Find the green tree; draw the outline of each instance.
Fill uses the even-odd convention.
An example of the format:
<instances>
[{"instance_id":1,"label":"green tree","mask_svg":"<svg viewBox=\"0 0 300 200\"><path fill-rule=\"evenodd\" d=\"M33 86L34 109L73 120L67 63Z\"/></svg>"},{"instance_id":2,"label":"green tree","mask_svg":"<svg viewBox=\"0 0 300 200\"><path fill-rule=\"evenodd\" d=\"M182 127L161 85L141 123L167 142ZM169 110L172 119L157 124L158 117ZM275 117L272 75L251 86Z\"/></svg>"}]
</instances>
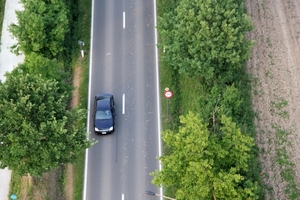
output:
<instances>
[{"instance_id":1,"label":"green tree","mask_svg":"<svg viewBox=\"0 0 300 200\"><path fill-rule=\"evenodd\" d=\"M185 73L189 75L198 75L207 80L215 79L220 77L226 81L232 81L236 73L235 71L243 67L242 63L248 59L251 42L245 39L245 33L251 29L251 23L245 12L244 6L241 0L181 0L176 9L166 13L159 18L158 25L162 43L158 46L166 52L161 57L175 69L181 73Z\"/></svg>"},{"instance_id":2,"label":"green tree","mask_svg":"<svg viewBox=\"0 0 300 200\"><path fill-rule=\"evenodd\" d=\"M45 78L50 79L61 80L60 81L67 77L63 70L63 66L59 64L59 62L55 59L50 59L36 53L32 52L32 53L26 55L24 62L24 64L28 69L28 73L31 74L40 74Z\"/></svg>"},{"instance_id":3,"label":"green tree","mask_svg":"<svg viewBox=\"0 0 300 200\"><path fill-rule=\"evenodd\" d=\"M70 110L66 107L68 99L68 95L58 93L57 82L43 78L39 75L32 75L20 73L8 74L5 82L0 84L0 157L0 167L3 168L7 166L11 169L21 174L29 173L34 176L37 176L52 169L57 167L62 163L74 162L78 156L83 150L91 145L91 142L87 140L87 135L84 124L80 122L85 119L86 111L78 108Z\"/></svg>"},{"instance_id":4,"label":"green tree","mask_svg":"<svg viewBox=\"0 0 300 200\"><path fill-rule=\"evenodd\" d=\"M237 90L239 89L235 87L235 84L229 85L231 86L226 85L222 85L218 84L220 85L214 85L212 88L208 87L207 90L209 90L206 95L200 95L198 100L200 108L201 108L200 117L205 121L212 121L213 124L217 123L217 117L216 112L221 109L223 113L227 116L231 116L233 120L234 121L238 123L244 113L242 113L242 108L244 100L243 99L240 90Z\"/></svg>"},{"instance_id":5,"label":"green tree","mask_svg":"<svg viewBox=\"0 0 300 200\"><path fill-rule=\"evenodd\" d=\"M179 129L178 134L168 130L162 133L164 142L172 149L171 155L164 155L159 158L163 167L161 171L156 171L152 174L154 177L153 182L159 186L173 186L176 190L176 199L192 199L206 199L238 199L242 200L247 199L258 199L256 193L258 188L257 184L250 180L246 180L243 174L248 170L248 163L250 156L250 151L254 143L252 138L241 133L240 129L236 125L232 120L224 115L220 118L222 125L220 129L220 134L211 134L207 128L207 124L203 123L198 115L194 115L192 112L185 116L181 116L180 120L182 124Z\"/></svg>"},{"instance_id":6,"label":"green tree","mask_svg":"<svg viewBox=\"0 0 300 200\"><path fill-rule=\"evenodd\" d=\"M68 78L69 78L68 73L64 72L63 70L63 66L59 64L59 62L55 59L50 59L36 53L33 52L28 54L25 57L24 63L18 65L11 73L13 74L21 72L25 74L27 73L30 74L41 74L42 78L50 79L54 79L58 82L59 92L60 93L65 92L69 92L73 89L72 88L69 83Z\"/></svg>"},{"instance_id":7,"label":"green tree","mask_svg":"<svg viewBox=\"0 0 300 200\"><path fill-rule=\"evenodd\" d=\"M24 11L16 11L18 22L18 24L12 24L10 27L10 32L17 38L18 44L13 47L17 47L17 50L20 50L27 54L31 52L35 52L41 54L46 57L51 58L56 55L63 51L63 43L65 38L65 34L69 31L67 15L67 10L64 1L58 0L21 0L24 6Z\"/></svg>"}]
</instances>

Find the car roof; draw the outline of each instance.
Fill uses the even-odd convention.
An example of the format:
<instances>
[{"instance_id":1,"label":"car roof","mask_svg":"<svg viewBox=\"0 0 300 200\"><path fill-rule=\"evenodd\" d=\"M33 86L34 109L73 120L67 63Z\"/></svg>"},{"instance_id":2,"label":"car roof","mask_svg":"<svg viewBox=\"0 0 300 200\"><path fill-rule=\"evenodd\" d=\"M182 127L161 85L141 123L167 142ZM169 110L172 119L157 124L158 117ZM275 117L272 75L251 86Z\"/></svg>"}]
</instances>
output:
<instances>
[{"instance_id":1,"label":"car roof","mask_svg":"<svg viewBox=\"0 0 300 200\"><path fill-rule=\"evenodd\" d=\"M113 96L112 94L108 93L102 93L100 94L96 94L95 97L97 99L110 98L114 97Z\"/></svg>"},{"instance_id":2,"label":"car roof","mask_svg":"<svg viewBox=\"0 0 300 200\"><path fill-rule=\"evenodd\" d=\"M96 106L97 106L97 110L109 110L110 108L110 98L102 98L104 99L95 100L97 101Z\"/></svg>"}]
</instances>

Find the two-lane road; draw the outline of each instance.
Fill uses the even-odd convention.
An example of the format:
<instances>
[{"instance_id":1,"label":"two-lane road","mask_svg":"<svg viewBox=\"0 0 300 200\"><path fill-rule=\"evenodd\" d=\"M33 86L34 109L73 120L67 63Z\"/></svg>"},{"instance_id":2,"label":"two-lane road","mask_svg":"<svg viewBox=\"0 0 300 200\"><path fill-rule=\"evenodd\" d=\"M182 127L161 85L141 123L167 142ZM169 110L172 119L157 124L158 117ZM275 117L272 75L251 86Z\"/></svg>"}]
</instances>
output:
<instances>
[{"instance_id":1,"label":"two-lane road","mask_svg":"<svg viewBox=\"0 0 300 200\"><path fill-rule=\"evenodd\" d=\"M152 178L149 173L159 168L159 163L156 158L160 153L160 129L159 112L157 59L155 27L155 1L151 0L93 0L92 26L90 83L88 129L91 134L90 138L94 138L99 141L87 151L85 175L84 200L130 200L153 199L143 193L148 190L160 193L159 189L151 183ZM93 118L92 114L95 93L113 93L116 103L116 130L112 135L96 136L93 130Z\"/></svg>"}]
</instances>

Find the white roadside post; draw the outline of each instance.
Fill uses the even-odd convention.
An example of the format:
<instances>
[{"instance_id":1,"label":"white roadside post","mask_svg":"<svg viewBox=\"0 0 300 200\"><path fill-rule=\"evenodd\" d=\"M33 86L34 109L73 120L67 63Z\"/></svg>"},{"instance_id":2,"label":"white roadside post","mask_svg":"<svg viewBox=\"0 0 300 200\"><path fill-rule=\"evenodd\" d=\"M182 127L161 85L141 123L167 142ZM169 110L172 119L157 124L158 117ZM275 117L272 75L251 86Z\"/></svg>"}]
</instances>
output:
<instances>
[{"instance_id":1,"label":"white roadside post","mask_svg":"<svg viewBox=\"0 0 300 200\"><path fill-rule=\"evenodd\" d=\"M83 41L79 40L78 43L80 46L80 50L82 58L84 57L84 54L83 47L85 44Z\"/></svg>"}]
</instances>

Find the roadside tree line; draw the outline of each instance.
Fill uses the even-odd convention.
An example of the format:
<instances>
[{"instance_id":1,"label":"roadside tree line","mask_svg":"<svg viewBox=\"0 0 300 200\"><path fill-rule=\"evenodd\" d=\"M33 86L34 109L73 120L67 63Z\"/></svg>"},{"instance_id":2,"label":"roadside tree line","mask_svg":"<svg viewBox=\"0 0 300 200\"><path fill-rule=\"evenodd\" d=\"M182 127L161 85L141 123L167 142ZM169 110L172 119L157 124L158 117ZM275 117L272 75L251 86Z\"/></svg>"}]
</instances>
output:
<instances>
[{"instance_id":1,"label":"roadside tree line","mask_svg":"<svg viewBox=\"0 0 300 200\"><path fill-rule=\"evenodd\" d=\"M171 151L159 158L162 164L162 170L153 172L153 183L159 186L164 186L172 189L177 200L184 199L263 199L263 195L259 175L259 167L255 142L254 116L251 106L251 95L250 80L245 68L253 42L246 39L246 33L253 28L245 9L243 0L174 0L170 2L162 1L161 6L161 13L158 18L158 28L160 41L158 46L161 51L161 62L172 70L175 86L180 86L180 76L185 75L198 80L204 92L198 94L197 103L200 111L195 113L192 108L188 114L180 116L181 98L174 100L177 110L173 111L173 117L179 116L178 129L163 131L162 136L165 146ZM180 87L175 88L177 96L180 96Z\"/></svg>"},{"instance_id":2,"label":"roadside tree line","mask_svg":"<svg viewBox=\"0 0 300 200\"><path fill-rule=\"evenodd\" d=\"M17 66L11 73L7 73L5 82L0 82L0 163L1 168L8 167L15 172L24 175L28 173L34 176L39 176L43 173L56 168L63 163L70 163L74 162L84 149L90 146L91 142L87 140L87 135L84 122L86 117L86 111L78 108L70 109L69 104L71 96L72 87L70 83L71 77L71 62L70 56L71 52L66 48L72 39L71 27L73 22L66 1L54 0L55 1L43 0L21 0L24 10L16 12L18 23L10 25L9 29L12 34L17 40L17 44L11 48L17 54L23 53L25 57L24 63Z\"/></svg>"}]
</instances>

